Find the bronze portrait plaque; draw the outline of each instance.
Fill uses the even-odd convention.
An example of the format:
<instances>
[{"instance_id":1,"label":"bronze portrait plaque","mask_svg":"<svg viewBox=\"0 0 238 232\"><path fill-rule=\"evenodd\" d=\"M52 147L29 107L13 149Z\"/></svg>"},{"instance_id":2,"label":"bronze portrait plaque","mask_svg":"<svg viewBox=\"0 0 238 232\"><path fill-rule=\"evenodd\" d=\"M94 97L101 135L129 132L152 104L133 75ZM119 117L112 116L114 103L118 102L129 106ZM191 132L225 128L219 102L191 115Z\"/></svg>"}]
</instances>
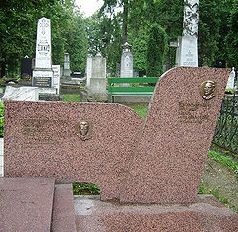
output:
<instances>
[{"instance_id":1,"label":"bronze portrait plaque","mask_svg":"<svg viewBox=\"0 0 238 232\"><path fill-rule=\"evenodd\" d=\"M212 99L215 95L216 86L216 82L210 80L206 80L208 81L203 82L200 87L200 93L202 97L206 100L208 100Z\"/></svg>"},{"instance_id":2,"label":"bronze portrait plaque","mask_svg":"<svg viewBox=\"0 0 238 232\"><path fill-rule=\"evenodd\" d=\"M83 120L81 121L80 121L77 127L78 127L77 131L78 131L77 135L79 135L80 139L84 141L90 139L91 137L92 131L92 127L91 123L87 122L89 121Z\"/></svg>"}]
</instances>

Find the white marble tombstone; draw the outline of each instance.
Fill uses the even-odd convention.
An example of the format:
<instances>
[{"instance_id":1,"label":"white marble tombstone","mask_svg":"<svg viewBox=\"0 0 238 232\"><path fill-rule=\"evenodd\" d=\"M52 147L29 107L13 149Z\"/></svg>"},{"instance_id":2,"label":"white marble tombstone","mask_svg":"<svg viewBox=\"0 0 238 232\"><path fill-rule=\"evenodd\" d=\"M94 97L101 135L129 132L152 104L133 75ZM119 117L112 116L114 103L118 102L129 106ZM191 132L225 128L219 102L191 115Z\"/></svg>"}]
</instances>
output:
<instances>
[{"instance_id":1,"label":"white marble tombstone","mask_svg":"<svg viewBox=\"0 0 238 232\"><path fill-rule=\"evenodd\" d=\"M60 92L60 83L61 73L61 69L60 65L52 65L53 73L53 80L52 87L56 89L57 94L61 93Z\"/></svg>"},{"instance_id":2,"label":"white marble tombstone","mask_svg":"<svg viewBox=\"0 0 238 232\"><path fill-rule=\"evenodd\" d=\"M123 45L123 49L121 58L121 62L120 77L133 77L133 56L131 52L131 45L127 44L129 43L127 42Z\"/></svg>"},{"instance_id":3,"label":"white marble tombstone","mask_svg":"<svg viewBox=\"0 0 238 232\"><path fill-rule=\"evenodd\" d=\"M53 77L52 63L51 54L51 24L50 19L44 18L38 19L37 34L36 51L35 68L33 71L33 86L43 87L52 87Z\"/></svg>"},{"instance_id":4,"label":"white marble tombstone","mask_svg":"<svg viewBox=\"0 0 238 232\"><path fill-rule=\"evenodd\" d=\"M7 86L5 90L4 96L2 98L3 101L11 100L18 101L38 101L39 99L39 88L37 87L32 87L28 86L18 87Z\"/></svg>"},{"instance_id":5,"label":"white marble tombstone","mask_svg":"<svg viewBox=\"0 0 238 232\"><path fill-rule=\"evenodd\" d=\"M92 76L92 56L90 55L89 54L87 58L86 69L86 86L89 87L90 85L90 80Z\"/></svg>"},{"instance_id":6,"label":"white marble tombstone","mask_svg":"<svg viewBox=\"0 0 238 232\"><path fill-rule=\"evenodd\" d=\"M88 59L87 76L87 83L89 83L89 85L87 87L91 96L97 97L101 99L106 99L107 92L106 89L106 60L102 55L98 53L96 56ZM88 77L90 77L89 81L88 82Z\"/></svg>"},{"instance_id":7,"label":"white marble tombstone","mask_svg":"<svg viewBox=\"0 0 238 232\"><path fill-rule=\"evenodd\" d=\"M235 69L233 66L232 69L230 73L226 87L226 90L229 90L234 89L235 75L236 75L235 70Z\"/></svg>"},{"instance_id":8,"label":"white marble tombstone","mask_svg":"<svg viewBox=\"0 0 238 232\"><path fill-rule=\"evenodd\" d=\"M64 56L64 76L66 77L70 77L71 72L70 67L70 60L69 53L65 53Z\"/></svg>"},{"instance_id":9,"label":"white marble tombstone","mask_svg":"<svg viewBox=\"0 0 238 232\"><path fill-rule=\"evenodd\" d=\"M184 14L183 31L183 35L179 40L179 46L177 52L176 62L178 66L197 67L198 67L198 44L197 40L198 34L198 29L199 13L198 15L199 0L185 0L184 3L185 4L184 9Z\"/></svg>"}]
</instances>

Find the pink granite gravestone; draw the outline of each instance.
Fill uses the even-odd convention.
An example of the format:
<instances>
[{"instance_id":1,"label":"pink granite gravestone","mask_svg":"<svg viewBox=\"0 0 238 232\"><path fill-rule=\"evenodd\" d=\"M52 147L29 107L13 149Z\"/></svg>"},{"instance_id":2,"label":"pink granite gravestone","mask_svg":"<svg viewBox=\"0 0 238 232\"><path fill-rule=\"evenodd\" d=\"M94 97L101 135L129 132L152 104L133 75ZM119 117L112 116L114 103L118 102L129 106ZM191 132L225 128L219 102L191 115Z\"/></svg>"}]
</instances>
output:
<instances>
[{"instance_id":1,"label":"pink granite gravestone","mask_svg":"<svg viewBox=\"0 0 238 232\"><path fill-rule=\"evenodd\" d=\"M13 177L38 176L55 177L58 182L73 181L83 181L96 183L101 187L101 200L120 199L116 202L105 202L86 197L74 200L76 219L76 226L71 219L64 226L72 231L88 232L95 231L119 232L124 231L176 231L180 232L203 231L220 231L227 232L238 230L238 215L212 201L197 196L198 185L206 160L207 154L214 132L216 121L228 76L228 70L222 69L200 68L184 68L180 67L165 73L157 86L149 108L149 115L144 123L138 116L127 107L117 104L91 104L35 102L6 102L5 154L5 175ZM56 187L55 200L52 228L54 230L62 229L62 217L72 217L72 195L68 185ZM130 202L134 204L121 204Z\"/></svg>"},{"instance_id":2,"label":"pink granite gravestone","mask_svg":"<svg viewBox=\"0 0 238 232\"><path fill-rule=\"evenodd\" d=\"M117 104L69 103L57 102L6 102L6 106L5 119L6 119L4 148L5 152L4 165L6 177L30 177L34 176L49 177L54 177L57 182L72 182L74 181L95 183L100 187L102 200L119 198L119 194L129 162L133 154L141 127L142 121L131 109L125 106ZM89 133L84 132L87 128Z\"/></svg>"},{"instance_id":3,"label":"pink granite gravestone","mask_svg":"<svg viewBox=\"0 0 238 232\"><path fill-rule=\"evenodd\" d=\"M164 74L157 85L143 130L132 161L123 192L121 194L121 202L170 204L179 203L190 203L195 201L197 194L200 180L207 157L207 153L211 143L216 124L216 120L218 115L228 76L228 70L224 69L200 68L175 68Z\"/></svg>"}]
</instances>

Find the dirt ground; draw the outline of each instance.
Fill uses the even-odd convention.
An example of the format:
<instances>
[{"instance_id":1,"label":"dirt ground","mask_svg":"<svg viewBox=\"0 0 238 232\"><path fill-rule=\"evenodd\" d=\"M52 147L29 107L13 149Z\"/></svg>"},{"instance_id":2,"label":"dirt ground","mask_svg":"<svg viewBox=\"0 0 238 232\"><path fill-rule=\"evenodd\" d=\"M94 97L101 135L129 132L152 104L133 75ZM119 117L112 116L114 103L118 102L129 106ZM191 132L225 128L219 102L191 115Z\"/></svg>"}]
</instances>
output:
<instances>
[{"instance_id":1,"label":"dirt ground","mask_svg":"<svg viewBox=\"0 0 238 232\"><path fill-rule=\"evenodd\" d=\"M207 163L205 171L202 180L203 185L205 186L206 190L217 193L217 194L228 201L227 206L233 210L237 212L238 212L238 173L234 173L215 161L211 159L209 159Z\"/></svg>"}]
</instances>

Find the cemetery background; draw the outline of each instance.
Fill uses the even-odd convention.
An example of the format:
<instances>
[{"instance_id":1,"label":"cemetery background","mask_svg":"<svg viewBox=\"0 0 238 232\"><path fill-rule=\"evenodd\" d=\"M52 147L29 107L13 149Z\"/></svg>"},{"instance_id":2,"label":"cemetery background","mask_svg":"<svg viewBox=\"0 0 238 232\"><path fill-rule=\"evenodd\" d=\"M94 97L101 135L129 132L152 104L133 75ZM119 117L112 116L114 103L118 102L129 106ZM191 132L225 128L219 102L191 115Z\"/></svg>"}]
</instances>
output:
<instances>
[{"instance_id":1,"label":"cemetery background","mask_svg":"<svg viewBox=\"0 0 238 232\"><path fill-rule=\"evenodd\" d=\"M38 19L44 16L51 19L52 27L52 63L64 65L64 53L70 53L71 67L72 72L76 71L85 72L87 52L95 56L99 50L103 56L107 58L107 65L108 69L112 75L116 74L121 55L122 50L121 46L124 42L125 27L129 33L127 33L128 41L132 46L135 70L142 76L147 74L148 59L147 55L149 34L150 27L155 23L165 29L168 39L168 45L172 42L177 42L177 38L182 35L184 0L171 1L163 0L152 3L145 1L138 1L134 0L126 1L104 1L104 5L100 13L86 19L82 17L79 10L75 11L71 0L64 3L61 1L51 1L43 0L39 2L31 1L19 3L17 0L9 1L2 0L0 4L1 12L0 19L2 23L0 29L1 34L0 49L1 77L5 76L10 77L18 78L20 74L20 67L21 59L26 56L33 58L35 51L36 27ZM199 66L211 66L215 65L218 59L226 62L228 67L238 67L237 56L237 31L235 30L237 19L237 0L232 0L228 1L222 0L218 2L214 0L210 1L200 0L200 6L198 43L199 51ZM176 48L172 46L168 48L165 63L170 67L175 64L175 58ZM116 13L115 2L119 3L127 9L129 9L128 14ZM111 14L106 10L112 8L112 17L107 16Z\"/></svg>"}]
</instances>

